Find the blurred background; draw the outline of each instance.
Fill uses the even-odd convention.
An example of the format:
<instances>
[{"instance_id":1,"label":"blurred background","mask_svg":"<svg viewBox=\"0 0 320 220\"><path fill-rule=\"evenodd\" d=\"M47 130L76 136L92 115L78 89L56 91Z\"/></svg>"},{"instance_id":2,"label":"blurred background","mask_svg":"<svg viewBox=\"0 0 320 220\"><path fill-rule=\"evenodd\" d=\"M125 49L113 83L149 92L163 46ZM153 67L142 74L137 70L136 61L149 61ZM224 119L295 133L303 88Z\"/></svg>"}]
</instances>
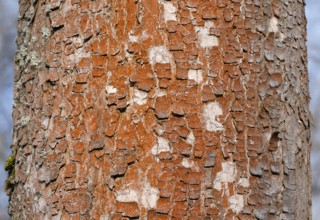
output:
<instances>
[{"instance_id":1,"label":"blurred background","mask_svg":"<svg viewBox=\"0 0 320 220\"><path fill-rule=\"evenodd\" d=\"M306 0L306 13L308 22L307 27L307 38L308 56L309 64L308 62L311 100L310 106L314 121L314 125L312 128L312 145L311 158L312 174L312 178L313 208L312 206L313 214L313 220L320 220L320 0Z\"/></svg>"},{"instance_id":2,"label":"blurred background","mask_svg":"<svg viewBox=\"0 0 320 220\"><path fill-rule=\"evenodd\" d=\"M6 159L10 153L11 135L12 127L12 117L11 115L13 99L13 58L15 53L16 47L15 43L16 33L16 22L18 10L18 0L0 0L0 220L4 220L9 219L7 212L8 198L3 190L5 181L7 177L7 174L4 170L4 163Z\"/></svg>"},{"instance_id":3,"label":"blurred background","mask_svg":"<svg viewBox=\"0 0 320 220\"><path fill-rule=\"evenodd\" d=\"M7 174L3 169L5 160L10 153L10 148L12 125L11 123L12 119L11 115L13 99L13 58L16 47L15 43L16 33L16 22L18 10L18 0L0 0L0 188L2 189L0 192L0 220L10 219L7 213L8 198L3 191L5 181ZM308 22L308 37L309 73L311 100L311 105L310 105L314 120L312 135L313 146L311 154L313 181L312 187L313 191L313 220L320 220L320 88L320 73L316 72L320 69L320 0L306 0L306 11Z\"/></svg>"}]
</instances>

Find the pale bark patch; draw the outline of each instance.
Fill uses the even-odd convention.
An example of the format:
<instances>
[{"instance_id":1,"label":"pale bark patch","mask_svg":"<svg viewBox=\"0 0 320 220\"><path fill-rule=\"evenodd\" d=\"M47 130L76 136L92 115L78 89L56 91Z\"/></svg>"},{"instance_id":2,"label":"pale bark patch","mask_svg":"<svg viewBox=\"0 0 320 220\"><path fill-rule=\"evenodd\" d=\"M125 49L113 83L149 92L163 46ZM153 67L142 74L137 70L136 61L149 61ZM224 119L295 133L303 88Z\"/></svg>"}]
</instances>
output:
<instances>
[{"instance_id":1,"label":"pale bark patch","mask_svg":"<svg viewBox=\"0 0 320 220\"><path fill-rule=\"evenodd\" d=\"M191 145L193 145L195 141L195 137L192 131L190 131L187 137L187 138L186 142Z\"/></svg>"},{"instance_id":2,"label":"pale bark patch","mask_svg":"<svg viewBox=\"0 0 320 220\"><path fill-rule=\"evenodd\" d=\"M229 207L234 211L232 212L238 213L243 209L244 205L244 199L243 195L236 194L228 198L229 202Z\"/></svg>"},{"instance_id":3,"label":"pale bark patch","mask_svg":"<svg viewBox=\"0 0 320 220\"><path fill-rule=\"evenodd\" d=\"M128 41L132 43L137 43L144 40L148 38L148 35L146 31L142 31L142 34L138 35L135 35L130 32L128 35Z\"/></svg>"},{"instance_id":4,"label":"pale bark patch","mask_svg":"<svg viewBox=\"0 0 320 220\"><path fill-rule=\"evenodd\" d=\"M100 216L99 220L109 220L110 219L109 215L105 214L105 215Z\"/></svg>"},{"instance_id":5,"label":"pale bark patch","mask_svg":"<svg viewBox=\"0 0 320 220\"><path fill-rule=\"evenodd\" d=\"M159 190L156 188L150 186L150 183L146 182L143 186L141 190L126 189L116 192L116 200L120 202L136 202L141 205L145 207L147 209L151 209L156 208L157 202L159 198Z\"/></svg>"},{"instance_id":6,"label":"pale bark patch","mask_svg":"<svg viewBox=\"0 0 320 220\"><path fill-rule=\"evenodd\" d=\"M106 92L109 94L116 93L117 92L117 88L113 87L115 86L107 85L106 88Z\"/></svg>"},{"instance_id":7,"label":"pale bark patch","mask_svg":"<svg viewBox=\"0 0 320 220\"><path fill-rule=\"evenodd\" d=\"M129 37L128 36L129 42L138 42L139 41L139 37L135 35L129 35L131 34L128 35Z\"/></svg>"},{"instance_id":8,"label":"pale bark patch","mask_svg":"<svg viewBox=\"0 0 320 220\"><path fill-rule=\"evenodd\" d=\"M209 36L210 30L210 28L213 27L213 23L211 22L205 22L205 23L204 27L197 27L195 28L197 32L200 42L200 46L203 48L209 48L214 46L218 46L219 45L218 40L218 38L214 36L210 35Z\"/></svg>"},{"instance_id":9,"label":"pale bark patch","mask_svg":"<svg viewBox=\"0 0 320 220\"><path fill-rule=\"evenodd\" d=\"M275 33L279 31L278 24L278 19L276 17L272 17L269 22L269 29L268 27L269 32L273 32Z\"/></svg>"},{"instance_id":10,"label":"pale bark patch","mask_svg":"<svg viewBox=\"0 0 320 220\"><path fill-rule=\"evenodd\" d=\"M130 189L126 189L124 190L123 190L116 192L116 200L120 202L139 202L137 201L138 197L138 192L135 190Z\"/></svg>"},{"instance_id":11,"label":"pale bark patch","mask_svg":"<svg viewBox=\"0 0 320 220\"><path fill-rule=\"evenodd\" d=\"M238 183L240 186L245 187L249 187L250 185L250 183L248 179L246 178L241 178Z\"/></svg>"},{"instance_id":12,"label":"pale bark patch","mask_svg":"<svg viewBox=\"0 0 320 220\"><path fill-rule=\"evenodd\" d=\"M223 162L222 165L222 171L218 172L214 181L214 188L220 191L222 188L222 183L233 182L235 181L236 173L236 166L234 162Z\"/></svg>"},{"instance_id":13,"label":"pale bark patch","mask_svg":"<svg viewBox=\"0 0 320 220\"><path fill-rule=\"evenodd\" d=\"M147 103L147 101L148 93L141 90L135 88L134 90L133 101L134 102L138 104L139 105L143 105Z\"/></svg>"},{"instance_id":14,"label":"pale bark patch","mask_svg":"<svg viewBox=\"0 0 320 220\"><path fill-rule=\"evenodd\" d=\"M157 46L149 49L149 53L148 55L150 64L153 65L156 63L162 63L162 64L166 63L170 63L171 54L170 53L168 49L164 46Z\"/></svg>"},{"instance_id":15,"label":"pale bark patch","mask_svg":"<svg viewBox=\"0 0 320 220\"><path fill-rule=\"evenodd\" d=\"M192 69L188 70L188 79L196 81L198 83L200 83L203 79L202 72L201 70L197 70Z\"/></svg>"},{"instance_id":16,"label":"pale bark patch","mask_svg":"<svg viewBox=\"0 0 320 220\"><path fill-rule=\"evenodd\" d=\"M165 22L172 20L173 21L177 21L176 15L177 9L173 4L172 2L161 1L159 2L163 5L164 9L164 16Z\"/></svg>"},{"instance_id":17,"label":"pale bark patch","mask_svg":"<svg viewBox=\"0 0 320 220\"><path fill-rule=\"evenodd\" d=\"M167 94L167 92L166 91L158 90L157 89L156 96L156 97L160 97L168 95Z\"/></svg>"},{"instance_id":18,"label":"pale bark patch","mask_svg":"<svg viewBox=\"0 0 320 220\"><path fill-rule=\"evenodd\" d=\"M26 124L27 126L31 119L29 116L24 116L22 117L21 117L20 121L19 121L22 127L26 126Z\"/></svg>"},{"instance_id":19,"label":"pale bark patch","mask_svg":"<svg viewBox=\"0 0 320 220\"><path fill-rule=\"evenodd\" d=\"M159 199L159 190L156 188L151 187L149 183L146 183L144 186L144 188L141 197L141 202L144 207L148 209L155 208L156 208L158 199Z\"/></svg>"},{"instance_id":20,"label":"pale bark patch","mask_svg":"<svg viewBox=\"0 0 320 220\"><path fill-rule=\"evenodd\" d=\"M195 166L193 165L195 165L193 161L192 161L188 158L183 158L182 163L181 161L182 166L184 166L186 168L191 168Z\"/></svg>"},{"instance_id":21,"label":"pale bark patch","mask_svg":"<svg viewBox=\"0 0 320 220\"><path fill-rule=\"evenodd\" d=\"M41 124L43 128L47 129L49 125L49 118L44 118L46 119L43 119Z\"/></svg>"},{"instance_id":22,"label":"pale bark patch","mask_svg":"<svg viewBox=\"0 0 320 220\"><path fill-rule=\"evenodd\" d=\"M158 137L158 143L155 145L154 146L151 151L153 155L157 155L161 152L166 152L171 151L171 148L169 144L168 140L164 139L166 138Z\"/></svg>"},{"instance_id":23,"label":"pale bark patch","mask_svg":"<svg viewBox=\"0 0 320 220\"><path fill-rule=\"evenodd\" d=\"M68 62L65 63L71 63L75 62L78 63L84 58L88 58L92 55L90 53L83 48L79 48L74 51L74 54L71 54L68 56L67 57Z\"/></svg>"},{"instance_id":24,"label":"pale bark patch","mask_svg":"<svg viewBox=\"0 0 320 220\"><path fill-rule=\"evenodd\" d=\"M219 122L218 121L218 116L222 115L223 114L222 109L219 103L217 102L210 102L206 104L205 104L203 108L203 117L202 119L205 125L206 130L211 131L220 131L224 129L223 125Z\"/></svg>"}]
</instances>

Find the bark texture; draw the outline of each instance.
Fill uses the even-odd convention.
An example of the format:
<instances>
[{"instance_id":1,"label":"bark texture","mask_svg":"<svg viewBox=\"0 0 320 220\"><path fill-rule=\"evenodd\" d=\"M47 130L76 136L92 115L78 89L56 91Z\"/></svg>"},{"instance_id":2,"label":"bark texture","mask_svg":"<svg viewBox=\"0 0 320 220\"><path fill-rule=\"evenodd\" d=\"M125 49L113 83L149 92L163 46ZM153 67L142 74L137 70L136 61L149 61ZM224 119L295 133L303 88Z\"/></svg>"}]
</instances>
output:
<instances>
[{"instance_id":1,"label":"bark texture","mask_svg":"<svg viewBox=\"0 0 320 220\"><path fill-rule=\"evenodd\" d=\"M16 57L13 152L15 159L14 171L11 171L10 211L14 219L245 219L311 219L309 151L310 145L309 99L306 50L306 24L303 0L171 0L87 0L20 0L18 51Z\"/></svg>"}]
</instances>

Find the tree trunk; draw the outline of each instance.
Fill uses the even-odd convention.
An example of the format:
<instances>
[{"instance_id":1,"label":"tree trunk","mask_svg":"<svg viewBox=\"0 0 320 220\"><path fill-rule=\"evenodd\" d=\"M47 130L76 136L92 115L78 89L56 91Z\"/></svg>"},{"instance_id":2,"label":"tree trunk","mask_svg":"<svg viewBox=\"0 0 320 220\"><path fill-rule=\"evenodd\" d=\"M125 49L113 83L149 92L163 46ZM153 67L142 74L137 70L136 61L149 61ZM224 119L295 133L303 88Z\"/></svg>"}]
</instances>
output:
<instances>
[{"instance_id":1,"label":"tree trunk","mask_svg":"<svg viewBox=\"0 0 320 220\"><path fill-rule=\"evenodd\" d=\"M306 49L306 21L304 13L304 1L280 0L253 1L249 0L183 0L99 0L94 1L68 0L20 0L15 79L13 154L7 162L6 168L10 173L6 188L10 196L10 212L14 219L302 219L311 219L310 171L309 162L310 141L309 100Z\"/></svg>"}]
</instances>

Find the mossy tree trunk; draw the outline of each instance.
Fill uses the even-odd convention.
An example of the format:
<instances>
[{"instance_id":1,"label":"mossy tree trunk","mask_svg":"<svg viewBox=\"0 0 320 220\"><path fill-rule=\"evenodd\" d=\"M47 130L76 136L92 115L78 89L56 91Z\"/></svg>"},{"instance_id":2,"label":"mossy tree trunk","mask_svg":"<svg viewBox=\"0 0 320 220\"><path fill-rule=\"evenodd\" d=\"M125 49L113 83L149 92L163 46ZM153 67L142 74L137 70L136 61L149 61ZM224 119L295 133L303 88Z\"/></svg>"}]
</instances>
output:
<instances>
[{"instance_id":1,"label":"mossy tree trunk","mask_svg":"<svg viewBox=\"0 0 320 220\"><path fill-rule=\"evenodd\" d=\"M308 87L304 1L280 0L253 1L249 0L171 0L100 0L92 1L70 0L20 0L15 78L13 151L14 167L6 166L11 172L7 189L10 195L10 212L14 219L244 219L311 219L309 150L310 146L309 98Z\"/></svg>"}]
</instances>

